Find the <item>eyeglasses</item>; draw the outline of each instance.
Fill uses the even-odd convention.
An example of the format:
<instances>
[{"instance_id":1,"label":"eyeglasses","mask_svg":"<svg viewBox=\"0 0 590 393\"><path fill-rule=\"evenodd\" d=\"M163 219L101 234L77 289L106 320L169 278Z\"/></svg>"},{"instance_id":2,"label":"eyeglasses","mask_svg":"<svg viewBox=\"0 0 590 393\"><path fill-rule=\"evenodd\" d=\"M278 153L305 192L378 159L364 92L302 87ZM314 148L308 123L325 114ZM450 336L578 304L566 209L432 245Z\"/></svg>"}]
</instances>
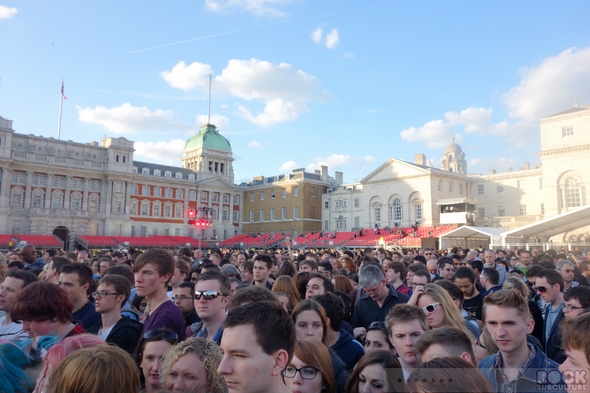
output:
<instances>
[{"instance_id":1,"label":"eyeglasses","mask_svg":"<svg viewBox=\"0 0 590 393\"><path fill-rule=\"evenodd\" d=\"M517 261L520 259L516 258L512 258L509 260L513 261Z\"/></svg>"},{"instance_id":2,"label":"eyeglasses","mask_svg":"<svg viewBox=\"0 0 590 393\"><path fill-rule=\"evenodd\" d=\"M571 305L565 304L563 306L564 311L570 311L575 310L582 309L585 307L579 307Z\"/></svg>"},{"instance_id":3,"label":"eyeglasses","mask_svg":"<svg viewBox=\"0 0 590 393\"><path fill-rule=\"evenodd\" d=\"M565 273L574 273L574 270L572 269L562 269L564 270L560 270L560 272Z\"/></svg>"},{"instance_id":4,"label":"eyeglasses","mask_svg":"<svg viewBox=\"0 0 590 393\"><path fill-rule=\"evenodd\" d=\"M176 295L171 298L173 301L180 300L193 300L193 297L184 295Z\"/></svg>"},{"instance_id":5,"label":"eyeglasses","mask_svg":"<svg viewBox=\"0 0 590 393\"><path fill-rule=\"evenodd\" d=\"M466 266L466 263L464 262L460 262L462 263L454 263L455 268L457 266Z\"/></svg>"},{"instance_id":6,"label":"eyeglasses","mask_svg":"<svg viewBox=\"0 0 590 393\"><path fill-rule=\"evenodd\" d=\"M298 371L302 379L307 380L311 380L315 378L319 370L316 368L310 366L306 366L301 368L297 368L293 366L287 366L283 372L283 375L288 378L294 378Z\"/></svg>"},{"instance_id":7,"label":"eyeglasses","mask_svg":"<svg viewBox=\"0 0 590 393\"><path fill-rule=\"evenodd\" d=\"M100 299L105 298L110 295L120 295L120 293L104 291L99 291L101 292L92 292L92 297Z\"/></svg>"},{"instance_id":8,"label":"eyeglasses","mask_svg":"<svg viewBox=\"0 0 590 393\"><path fill-rule=\"evenodd\" d=\"M537 286L536 289L537 292L544 293L550 288L553 286L550 285L549 287L541 286Z\"/></svg>"},{"instance_id":9,"label":"eyeglasses","mask_svg":"<svg viewBox=\"0 0 590 393\"><path fill-rule=\"evenodd\" d=\"M212 300L218 297L219 296L228 296L219 292L211 290L206 290L208 291L195 291L195 296L193 297L197 300L200 300L202 296L205 300Z\"/></svg>"},{"instance_id":10,"label":"eyeglasses","mask_svg":"<svg viewBox=\"0 0 590 393\"><path fill-rule=\"evenodd\" d=\"M430 304L422 308L423 311L428 313L432 313L435 312L437 304L438 305L440 305L439 301L434 303Z\"/></svg>"},{"instance_id":11,"label":"eyeglasses","mask_svg":"<svg viewBox=\"0 0 590 393\"><path fill-rule=\"evenodd\" d=\"M145 340L154 338L160 336L164 337L166 339L173 341L178 341L178 336L175 332L165 329L155 329L157 330L152 330L147 332L142 336Z\"/></svg>"}]
</instances>

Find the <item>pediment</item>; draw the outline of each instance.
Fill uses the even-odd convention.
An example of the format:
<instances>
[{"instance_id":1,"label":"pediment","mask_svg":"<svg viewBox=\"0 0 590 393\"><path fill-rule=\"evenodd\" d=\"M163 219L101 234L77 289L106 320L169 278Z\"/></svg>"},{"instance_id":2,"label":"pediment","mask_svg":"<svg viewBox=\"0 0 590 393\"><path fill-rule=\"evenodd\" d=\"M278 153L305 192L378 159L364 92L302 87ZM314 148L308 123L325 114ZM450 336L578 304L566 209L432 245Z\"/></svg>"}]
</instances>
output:
<instances>
[{"instance_id":1,"label":"pediment","mask_svg":"<svg viewBox=\"0 0 590 393\"><path fill-rule=\"evenodd\" d=\"M378 168L367 176L361 180L361 184L367 184L411 177L427 175L431 173L430 168L424 167L403 161L398 159L392 158Z\"/></svg>"},{"instance_id":2,"label":"pediment","mask_svg":"<svg viewBox=\"0 0 590 393\"><path fill-rule=\"evenodd\" d=\"M201 180L200 179L197 183L199 187L224 188L228 188L235 189L239 188L234 184L230 182L223 177L219 176L214 176L212 177Z\"/></svg>"}]
</instances>

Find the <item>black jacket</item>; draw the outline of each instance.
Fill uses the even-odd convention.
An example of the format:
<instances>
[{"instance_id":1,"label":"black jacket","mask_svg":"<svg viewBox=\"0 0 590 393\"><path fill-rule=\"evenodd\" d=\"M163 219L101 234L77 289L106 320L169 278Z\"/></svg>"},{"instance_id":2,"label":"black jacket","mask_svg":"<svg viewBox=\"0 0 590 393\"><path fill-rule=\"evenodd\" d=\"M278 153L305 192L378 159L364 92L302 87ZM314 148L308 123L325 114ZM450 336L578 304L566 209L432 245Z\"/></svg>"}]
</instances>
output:
<instances>
[{"instance_id":1,"label":"black jacket","mask_svg":"<svg viewBox=\"0 0 590 393\"><path fill-rule=\"evenodd\" d=\"M141 323L134 321L129 318L124 316L115 324L105 341L106 343L113 344L131 354L132 354L138 343L141 335L143 325ZM98 334L99 329L101 328L102 322L98 323L100 324L95 325L88 329L88 332L94 334Z\"/></svg>"},{"instance_id":2,"label":"black jacket","mask_svg":"<svg viewBox=\"0 0 590 393\"><path fill-rule=\"evenodd\" d=\"M564 310L560 310L551 328L550 334L546 344L543 349L546 354L548 358L560 364L564 362L566 359L565 351L562 347L561 343L562 339L561 332L559 326L565 318L563 311ZM549 304L545 311L544 320L546 321L547 313L552 304ZM544 326L543 335L543 339L546 335L547 323L545 322Z\"/></svg>"},{"instance_id":3,"label":"black jacket","mask_svg":"<svg viewBox=\"0 0 590 393\"><path fill-rule=\"evenodd\" d=\"M394 289L388 286L389 292L381 307L367 294L362 295L355 306L351 322L352 328L361 327L368 328L371 323L377 321L384 322L389 310L397 304L407 303L409 299L409 296L398 292Z\"/></svg>"}]
</instances>

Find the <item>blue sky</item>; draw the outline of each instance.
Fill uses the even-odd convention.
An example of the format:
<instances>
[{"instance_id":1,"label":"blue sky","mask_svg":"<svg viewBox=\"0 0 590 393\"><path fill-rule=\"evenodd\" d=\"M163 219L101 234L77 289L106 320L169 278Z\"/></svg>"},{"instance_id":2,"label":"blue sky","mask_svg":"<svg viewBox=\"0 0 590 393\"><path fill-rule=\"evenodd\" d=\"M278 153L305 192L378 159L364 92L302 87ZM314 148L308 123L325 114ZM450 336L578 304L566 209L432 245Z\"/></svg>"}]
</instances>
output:
<instances>
[{"instance_id":1,"label":"blue sky","mask_svg":"<svg viewBox=\"0 0 590 393\"><path fill-rule=\"evenodd\" d=\"M81 142L99 141L104 136L124 136L135 142L135 159L179 166L184 144L206 120L208 75L212 73L212 121L233 145L235 183L260 175L272 176L302 167L312 170L328 164L331 176L335 170L343 171L346 183L364 176L392 157L413 162L415 153L424 153L436 167L453 136L466 153L470 173L486 173L490 167L502 172L510 165L517 169L526 161L539 163L539 119L572 107L576 97L581 105L590 105L590 1L551 2L523 1L466 2L400 1L218 0L161 2L121 1L84 2L0 0L0 116L13 120L16 132L56 137L61 79L66 79L61 138Z\"/></svg>"}]
</instances>

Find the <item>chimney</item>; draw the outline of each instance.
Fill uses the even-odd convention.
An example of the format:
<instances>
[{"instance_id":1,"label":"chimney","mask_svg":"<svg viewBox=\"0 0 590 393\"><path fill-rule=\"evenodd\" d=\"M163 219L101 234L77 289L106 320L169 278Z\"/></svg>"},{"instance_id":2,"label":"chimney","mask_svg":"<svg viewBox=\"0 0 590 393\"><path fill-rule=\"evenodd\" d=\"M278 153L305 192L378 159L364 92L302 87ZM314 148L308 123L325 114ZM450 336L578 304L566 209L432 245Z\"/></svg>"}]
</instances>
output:
<instances>
[{"instance_id":1,"label":"chimney","mask_svg":"<svg viewBox=\"0 0 590 393\"><path fill-rule=\"evenodd\" d=\"M530 170L530 163L527 161L525 161L524 164L524 169L526 170Z\"/></svg>"},{"instance_id":2,"label":"chimney","mask_svg":"<svg viewBox=\"0 0 590 393\"><path fill-rule=\"evenodd\" d=\"M342 185L343 183L343 173L341 172L336 171L335 174L335 180L337 185Z\"/></svg>"},{"instance_id":3,"label":"chimney","mask_svg":"<svg viewBox=\"0 0 590 393\"><path fill-rule=\"evenodd\" d=\"M489 169L488 171L488 175L493 175L497 173L498 172L494 169Z\"/></svg>"},{"instance_id":4,"label":"chimney","mask_svg":"<svg viewBox=\"0 0 590 393\"><path fill-rule=\"evenodd\" d=\"M426 158L425 154L416 154L415 157L415 164L418 165L422 166L426 166Z\"/></svg>"},{"instance_id":5,"label":"chimney","mask_svg":"<svg viewBox=\"0 0 590 393\"><path fill-rule=\"evenodd\" d=\"M575 98L574 103L574 107L578 107L579 106L578 99L579 98Z\"/></svg>"},{"instance_id":6,"label":"chimney","mask_svg":"<svg viewBox=\"0 0 590 393\"><path fill-rule=\"evenodd\" d=\"M513 170L512 166L509 166L508 168L508 172L512 172Z\"/></svg>"},{"instance_id":7,"label":"chimney","mask_svg":"<svg viewBox=\"0 0 590 393\"><path fill-rule=\"evenodd\" d=\"M326 183L329 181L328 168L327 166L322 165L321 168L321 181L325 183Z\"/></svg>"}]
</instances>

